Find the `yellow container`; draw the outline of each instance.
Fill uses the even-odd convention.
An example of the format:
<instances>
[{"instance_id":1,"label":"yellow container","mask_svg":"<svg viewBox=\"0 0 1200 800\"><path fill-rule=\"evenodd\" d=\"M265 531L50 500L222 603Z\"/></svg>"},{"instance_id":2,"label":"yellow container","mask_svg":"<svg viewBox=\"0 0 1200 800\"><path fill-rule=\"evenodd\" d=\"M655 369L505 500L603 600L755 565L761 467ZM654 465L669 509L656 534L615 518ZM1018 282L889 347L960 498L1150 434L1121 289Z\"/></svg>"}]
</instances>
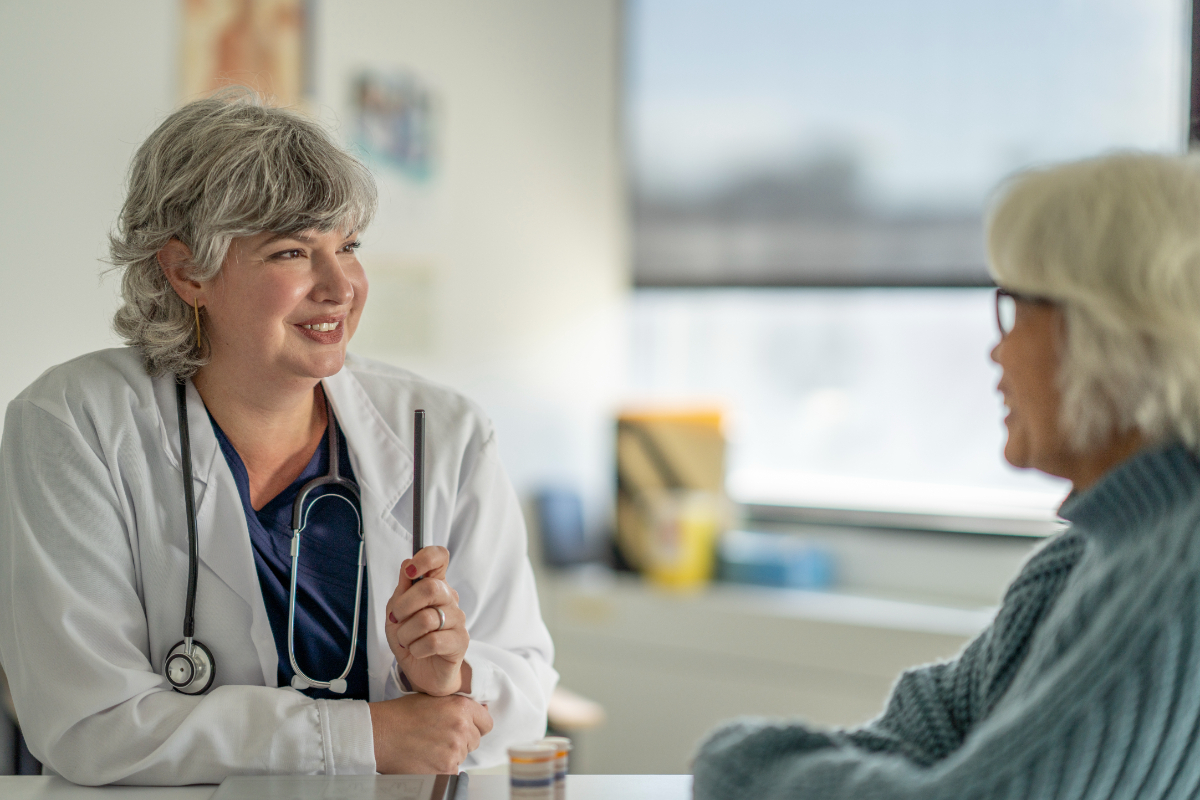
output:
<instances>
[{"instance_id":1,"label":"yellow container","mask_svg":"<svg viewBox=\"0 0 1200 800\"><path fill-rule=\"evenodd\" d=\"M715 550L716 540L721 530L721 498L715 493L697 490L673 490L656 494L653 499L653 521L647 556L646 575L653 582L673 588L689 588L699 586L711 580L715 566Z\"/></svg>"},{"instance_id":2,"label":"yellow container","mask_svg":"<svg viewBox=\"0 0 1200 800\"><path fill-rule=\"evenodd\" d=\"M617 509L617 542L622 557L655 584L676 588L692 588L711 580L715 565L714 547L725 524L724 467L725 447L721 411L711 408L677 409L664 408L625 411L618 416L616 452L618 486Z\"/></svg>"}]
</instances>

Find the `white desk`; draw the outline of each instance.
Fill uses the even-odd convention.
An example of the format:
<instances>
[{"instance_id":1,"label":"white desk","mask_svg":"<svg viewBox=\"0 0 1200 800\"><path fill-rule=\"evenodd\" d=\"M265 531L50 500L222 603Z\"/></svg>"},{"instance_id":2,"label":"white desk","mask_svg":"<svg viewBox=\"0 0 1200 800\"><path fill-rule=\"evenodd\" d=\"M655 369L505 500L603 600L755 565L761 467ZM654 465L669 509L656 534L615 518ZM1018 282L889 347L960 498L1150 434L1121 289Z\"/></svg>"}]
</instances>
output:
<instances>
[{"instance_id":1,"label":"white desk","mask_svg":"<svg viewBox=\"0 0 1200 800\"><path fill-rule=\"evenodd\" d=\"M30 777L0 776L0 798L7 800L109 800L128 797L134 800L208 800L217 788L211 785L176 787L136 787L128 786L88 787L78 786L58 777ZM568 775L567 800L691 800L691 775ZM501 775L476 775L469 778L469 800L509 800L508 777Z\"/></svg>"},{"instance_id":2,"label":"white desk","mask_svg":"<svg viewBox=\"0 0 1200 800\"><path fill-rule=\"evenodd\" d=\"M118 798L129 797L138 800L208 800L217 788L213 785L204 785L181 787L135 787L127 786L105 787L86 787L73 784L60 777L22 776L0 776L0 798L7 800L114 800Z\"/></svg>"}]
</instances>

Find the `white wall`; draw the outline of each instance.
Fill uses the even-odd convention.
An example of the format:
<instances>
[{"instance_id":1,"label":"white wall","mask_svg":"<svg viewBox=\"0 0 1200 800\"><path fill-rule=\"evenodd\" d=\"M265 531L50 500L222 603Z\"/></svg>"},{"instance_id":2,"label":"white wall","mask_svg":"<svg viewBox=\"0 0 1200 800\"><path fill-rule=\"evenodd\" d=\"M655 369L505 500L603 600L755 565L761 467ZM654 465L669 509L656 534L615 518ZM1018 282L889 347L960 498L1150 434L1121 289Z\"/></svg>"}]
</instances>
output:
<instances>
[{"instance_id":1,"label":"white wall","mask_svg":"<svg viewBox=\"0 0 1200 800\"><path fill-rule=\"evenodd\" d=\"M0 349L0 400L5 404L47 367L88 351L118 343L108 326L115 304L115 280L101 281L99 260L106 252L106 236L120 206L124 173L136 145L173 106L175 5L154 0L129 0L119 4L76 2L39 3L32 0L0 1L0 242L4 242L0 278L9 333Z\"/></svg>"},{"instance_id":2,"label":"white wall","mask_svg":"<svg viewBox=\"0 0 1200 800\"><path fill-rule=\"evenodd\" d=\"M623 188L617 128L619 33L618 0L397 3L384 0L347 0L324 4L318 25L316 90L322 114L350 121L350 78L364 69L404 68L436 91L442 156L431 189L419 190L379 171L382 207L366 240L364 264L413 264L428 270L428 301L435 310L422 346L378 347L381 336L366 336L359 350L411 367L457 387L481 402L496 421L506 465L520 491L547 482L569 482L586 490L593 516L601 516L608 505L611 404L623 377L621 316L626 288ZM363 323L369 334L386 306L375 305ZM379 289L385 276L376 270L372 284Z\"/></svg>"},{"instance_id":3,"label":"white wall","mask_svg":"<svg viewBox=\"0 0 1200 800\"><path fill-rule=\"evenodd\" d=\"M563 3L545 0L407 2L345 0L315 4L315 113L349 135L349 81L360 68L405 69L419 75L438 93L442 136L438 176L430 190L415 189L381 172L381 212L366 238L363 259L380 301L367 307L362 351L424 372L473 395L496 420L506 464L521 491L552 479L584 487L594 516L604 509L608 483L608 406L620 373L618 328L626 282L621 175L616 129L619 4L616 0ZM108 327L116 299L116 276L100 277L108 233L121 203L124 172L138 143L177 105L178 4L161 0L123 0L116 2L0 0L0 241L7 243L0 265L9 335L0 352L0 400L4 404L47 367L93 349L120 344ZM420 266L424 334L415 340L388 326L412 281L396 283L390 267Z\"/></svg>"}]
</instances>

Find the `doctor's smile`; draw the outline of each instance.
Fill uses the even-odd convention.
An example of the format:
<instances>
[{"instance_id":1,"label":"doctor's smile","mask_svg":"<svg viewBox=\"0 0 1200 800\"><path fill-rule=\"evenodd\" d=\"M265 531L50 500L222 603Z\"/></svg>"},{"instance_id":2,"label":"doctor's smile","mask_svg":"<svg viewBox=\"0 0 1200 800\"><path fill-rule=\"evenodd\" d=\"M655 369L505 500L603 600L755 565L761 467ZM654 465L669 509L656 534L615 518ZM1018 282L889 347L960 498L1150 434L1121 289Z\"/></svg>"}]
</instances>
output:
<instances>
[{"instance_id":1,"label":"doctor's smile","mask_svg":"<svg viewBox=\"0 0 1200 800\"><path fill-rule=\"evenodd\" d=\"M336 344L342 341L345 329L341 323L344 316L332 319L322 318L297 325L303 335L317 342L324 344Z\"/></svg>"}]
</instances>

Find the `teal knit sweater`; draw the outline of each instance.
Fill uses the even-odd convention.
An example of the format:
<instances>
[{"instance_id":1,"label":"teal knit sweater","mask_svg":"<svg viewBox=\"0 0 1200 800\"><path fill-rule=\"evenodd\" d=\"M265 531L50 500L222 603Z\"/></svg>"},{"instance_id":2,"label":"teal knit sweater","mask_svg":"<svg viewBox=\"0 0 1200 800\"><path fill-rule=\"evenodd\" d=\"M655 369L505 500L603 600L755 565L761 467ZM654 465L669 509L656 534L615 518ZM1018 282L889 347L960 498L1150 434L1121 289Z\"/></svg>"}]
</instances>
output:
<instances>
[{"instance_id":1,"label":"teal knit sweater","mask_svg":"<svg viewBox=\"0 0 1200 800\"><path fill-rule=\"evenodd\" d=\"M717 730L700 748L694 764L696 798L806 798L964 800L979 798L1190 798L1200 796L1200 461L1180 445L1140 453L1111 471L1089 490L1069 498L1059 513L1073 524L1033 555L1008 590L995 621L955 659L904 672L880 717L855 730L819 730L794 721L740 720Z\"/></svg>"}]
</instances>

